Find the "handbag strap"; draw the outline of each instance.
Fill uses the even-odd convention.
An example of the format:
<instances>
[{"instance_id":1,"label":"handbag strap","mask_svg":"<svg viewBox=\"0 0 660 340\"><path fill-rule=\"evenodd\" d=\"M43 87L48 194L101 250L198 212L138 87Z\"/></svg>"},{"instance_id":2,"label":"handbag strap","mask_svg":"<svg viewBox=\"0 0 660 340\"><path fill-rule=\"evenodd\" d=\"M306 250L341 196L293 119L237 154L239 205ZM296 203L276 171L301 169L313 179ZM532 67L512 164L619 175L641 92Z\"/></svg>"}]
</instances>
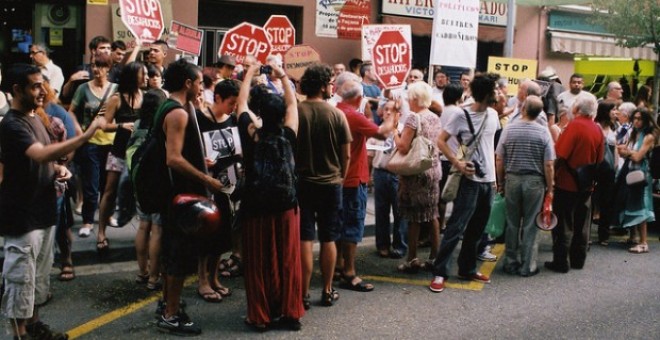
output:
<instances>
[{"instance_id":1,"label":"handbag strap","mask_svg":"<svg viewBox=\"0 0 660 340\"><path fill-rule=\"evenodd\" d=\"M104 94L98 106L95 110L92 115L92 118L98 114L101 110L104 105L111 90L114 86L114 84L113 83L109 83L109 85Z\"/></svg>"},{"instance_id":2,"label":"handbag strap","mask_svg":"<svg viewBox=\"0 0 660 340\"><path fill-rule=\"evenodd\" d=\"M470 131L473 135L473 138L465 145L469 147L480 140L481 136L481 134L486 124L486 122L488 111L485 112L483 121L478 131L475 134L474 126L470 116L467 110L463 109Z\"/></svg>"}]
</instances>

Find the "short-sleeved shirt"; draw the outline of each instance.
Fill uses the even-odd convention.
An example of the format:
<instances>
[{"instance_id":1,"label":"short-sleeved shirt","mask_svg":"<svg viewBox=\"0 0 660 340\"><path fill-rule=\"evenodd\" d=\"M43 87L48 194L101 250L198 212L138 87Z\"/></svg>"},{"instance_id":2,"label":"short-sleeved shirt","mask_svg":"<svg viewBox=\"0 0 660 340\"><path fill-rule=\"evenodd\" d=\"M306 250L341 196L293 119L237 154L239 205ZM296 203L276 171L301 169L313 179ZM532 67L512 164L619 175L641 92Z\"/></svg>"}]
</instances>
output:
<instances>
[{"instance_id":1,"label":"short-sleeved shirt","mask_svg":"<svg viewBox=\"0 0 660 340\"><path fill-rule=\"evenodd\" d=\"M72 118L65 109L61 106L54 103L50 103L44 107L46 113L50 116L55 117L61 120L66 130L66 139L70 139L76 136L75 126Z\"/></svg>"},{"instance_id":2,"label":"short-sleeved shirt","mask_svg":"<svg viewBox=\"0 0 660 340\"><path fill-rule=\"evenodd\" d=\"M502 132L496 153L505 163L506 173L521 175L533 175L544 176L545 172L544 165L545 161L552 161L556 158L552 138L548 129L533 122L520 120L515 123L508 125Z\"/></svg>"},{"instance_id":3,"label":"short-sleeved shirt","mask_svg":"<svg viewBox=\"0 0 660 340\"><path fill-rule=\"evenodd\" d=\"M589 117L578 115L574 120L570 122L557 141L556 146L556 152L557 158L564 159L573 170L585 165L597 163L602 161L604 152L604 137L601 128ZM560 166L556 171L556 187L566 191L577 192L577 186L574 178L565 166Z\"/></svg>"},{"instance_id":4,"label":"short-sleeved shirt","mask_svg":"<svg viewBox=\"0 0 660 340\"><path fill-rule=\"evenodd\" d=\"M483 183L496 182L494 155L495 154L494 145L494 137L495 133L498 128L498 117L497 113L494 109L490 108L482 112L475 112L466 107L474 127L475 133L478 132L482 124L486 124L483 129L481 137L475 151L472 156L471 160L478 171L472 176L467 178L473 181ZM468 123L464 114L462 115L456 115L455 118L441 128L450 135L454 136L466 143L471 140L474 136L470 131ZM484 176L478 176L479 172Z\"/></svg>"},{"instance_id":5,"label":"short-sleeved shirt","mask_svg":"<svg viewBox=\"0 0 660 340\"><path fill-rule=\"evenodd\" d=\"M77 88L72 100L72 104L75 108L74 112L83 130L92 122L103 97L104 96L98 97L92 92L88 81ZM89 141L90 144L103 145L112 145L115 136L115 132L105 132L99 129ZM110 89L106 98L106 102L117 89L117 84L109 83Z\"/></svg>"},{"instance_id":6,"label":"short-sleeved shirt","mask_svg":"<svg viewBox=\"0 0 660 340\"><path fill-rule=\"evenodd\" d=\"M41 163L34 161L25 154L27 149L35 143L46 145L50 144L50 137L40 117L36 115L27 115L15 110L10 110L0 124L0 147L4 167L3 180L0 186L0 235L18 236L35 230L48 228L56 223L55 217L56 209L56 194L54 182L55 174L53 162Z\"/></svg>"},{"instance_id":7,"label":"short-sleeved shirt","mask_svg":"<svg viewBox=\"0 0 660 340\"><path fill-rule=\"evenodd\" d=\"M444 106L442 114L440 117L440 122L441 126L447 126L450 122L454 120L456 116L460 115L464 115L464 111L462 108L455 105L449 105L445 107ZM459 144L458 140L453 136L448 139L447 144L452 153L456 155L457 149L458 151ZM446 157L442 156L440 158L446 160Z\"/></svg>"},{"instance_id":8,"label":"short-sleeved shirt","mask_svg":"<svg viewBox=\"0 0 660 340\"><path fill-rule=\"evenodd\" d=\"M375 84L370 84L362 83L364 95L365 97L374 98L379 98L381 95L381 89ZM370 103L372 112L375 115L378 108L378 103Z\"/></svg>"},{"instance_id":9,"label":"short-sleeved shirt","mask_svg":"<svg viewBox=\"0 0 660 340\"><path fill-rule=\"evenodd\" d=\"M298 104L299 122L298 141L296 155L296 167L299 177L299 181L305 181L318 184L342 184L341 161L342 146L352 141L351 133L343 112L325 102L305 101Z\"/></svg>"},{"instance_id":10,"label":"short-sleeved shirt","mask_svg":"<svg viewBox=\"0 0 660 340\"><path fill-rule=\"evenodd\" d=\"M366 147L366 138L377 136L379 127L370 121L363 115L358 112L355 108L342 102L337 104L337 108L344 112L351 132L352 139L350 150L350 159L346 178L344 180L343 186L347 188L354 188L363 183L368 183L370 177L369 170L368 157Z\"/></svg>"}]
</instances>

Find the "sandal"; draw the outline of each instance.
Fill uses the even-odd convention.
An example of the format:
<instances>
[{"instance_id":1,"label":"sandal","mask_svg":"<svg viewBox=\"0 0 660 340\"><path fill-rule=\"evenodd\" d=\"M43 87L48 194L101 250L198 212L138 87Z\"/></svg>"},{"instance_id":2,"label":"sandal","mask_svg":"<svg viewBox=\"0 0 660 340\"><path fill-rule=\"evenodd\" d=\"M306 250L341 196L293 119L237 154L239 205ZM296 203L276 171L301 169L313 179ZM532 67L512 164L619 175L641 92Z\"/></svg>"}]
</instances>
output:
<instances>
[{"instance_id":1,"label":"sandal","mask_svg":"<svg viewBox=\"0 0 660 340\"><path fill-rule=\"evenodd\" d=\"M433 270L433 263L434 261L430 259L427 260L420 264L420 268L425 271L430 272Z\"/></svg>"},{"instance_id":2,"label":"sandal","mask_svg":"<svg viewBox=\"0 0 660 340\"><path fill-rule=\"evenodd\" d=\"M647 253L649 252L648 244L646 243L640 243L635 246L629 249L628 251L632 253L638 254Z\"/></svg>"},{"instance_id":3,"label":"sandal","mask_svg":"<svg viewBox=\"0 0 660 340\"><path fill-rule=\"evenodd\" d=\"M303 297L303 306L305 310L309 310L311 307L311 298L309 294L308 294Z\"/></svg>"},{"instance_id":4,"label":"sandal","mask_svg":"<svg viewBox=\"0 0 660 340\"><path fill-rule=\"evenodd\" d=\"M206 302L213 303L218 303L222 302L223 298L220 293L219 293L215 291L205 292L203 293L198 290L197 292L200 297Z\"/></svg>"},{"instance_id":5,"label":"sandal","mask_svg":"<svg viewBox=\"0 0 660 340\"><path fill-rule=\"evenodd\" d=\"M335 268L334 272L333 273L333 281L340 281L342 277L342 274L343 268Z\"/></svg>"},{"instance_id":6,"label":"sandal","mask_svg":"<svg viewBox=\"0 0 660 340\"><path fill-rule=\"evenodd\" d=\"M372 284L366 283L360 278L356 275L349 276L343 275L343 281L340 285L341 288L347 289L359 292L370 292L374 290L374 286Z\"/></svg>"},{"instance_id":7,"label":"sandal","mask_svg":"<svg viewBox=\"0 0 660 340\"><path fill-rule=\"evenodd\" d=\"M104 252L109 250L109 240L106 238L102 240L97 242L96 246L99 253Z\"/></svg>"},{"instance_id":8,"label":"sandal","mask_svg":"<svg viewBox=\"0 0 660 340\"><path fill-rule=\"evenodd\" d=\"M223 262L221 260L221 264L219 267L220 271L220 276L227 278L231 278L240 276L242 272L242 263L241 258L232 254L229 259L228 259Z\"/></svg>"},{"instance_id":9,"label":"sandal","mask_svg":"<svg viewBox=\"0 0 660 340\"><path fill-rule=\"evenodd\" d=\"M61 267L61 271L58 276L58 280L61 281L70 281L76 278L75 273L72 263L62 263Z\"/></svg>"},{"instance_id":10,"label":"sandal","mask_svg":"<svg viewBox=\"0 0 660 340\"><path fill-rule=\"evenodd\" d=\"M328 292L322 291L321 304L324 306L331 306L335 303L334 302L338 300L340 295L339 294L333 287L330 292Z\"/></svg>"},{"instance_id":11,"label":"sandal","mask_svg":"<svg viewBox=\"0 0 660 340\"><path fill-rule=\"evenodd\" d=\"M268 325L264 324L257 324L253 322L246 317L244 320L244 323L248 326L254 330L258 332L264 332L268 330Z\"/></svg>"},{"instance_id":12,"label":"sandal","mask_svg":"<svg viewBox=\"0 0 660 340\"><path fill-rule=\"evenodd\" d=\"M400 264L397 268L397 270L404 273L413 274L417 273L421 267L421 265L418 258L415 258L411 260L411 261Z\"/></svg>"},{"instance_id":13,"label":"sandal","mask_svg":"<svg viewBox=\"0 0 660 340\"><path fill-rule=\"evenodd\" d=\"M147 284L149 279L149 273L143 274L138 273L136 276L135 281L138 284Z\"/></svg>"},{"instance_id":14,"label":"sandal","mask_svg":"<svg viewBox=\"0 0 660 340\"><path fill-rule=\"evenodd\" d=\"M221 285L217 287L212 287L212 289L223 297L228 297L232 295L233 291L228 287L226 287Z\"/></svg>"}]
</instances>

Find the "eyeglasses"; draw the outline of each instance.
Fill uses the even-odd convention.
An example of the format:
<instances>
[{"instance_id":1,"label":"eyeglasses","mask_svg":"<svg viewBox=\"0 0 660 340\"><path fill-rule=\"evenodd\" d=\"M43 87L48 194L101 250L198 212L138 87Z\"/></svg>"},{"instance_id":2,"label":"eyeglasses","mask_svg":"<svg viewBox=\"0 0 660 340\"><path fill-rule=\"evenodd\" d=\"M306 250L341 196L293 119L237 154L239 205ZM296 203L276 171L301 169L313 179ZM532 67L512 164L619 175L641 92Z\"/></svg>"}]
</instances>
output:
<instances>
[{"instance_id":1,"label":"eyeglasses","mask_svg":"<svg viewBox=\"0 0 660 340\"><path fill-rule=\"evenodd\" d=\"M38 53L43 53L43 51L30 51L29 54L30 56L40 54Z\"/></svg>"}]
</instances>

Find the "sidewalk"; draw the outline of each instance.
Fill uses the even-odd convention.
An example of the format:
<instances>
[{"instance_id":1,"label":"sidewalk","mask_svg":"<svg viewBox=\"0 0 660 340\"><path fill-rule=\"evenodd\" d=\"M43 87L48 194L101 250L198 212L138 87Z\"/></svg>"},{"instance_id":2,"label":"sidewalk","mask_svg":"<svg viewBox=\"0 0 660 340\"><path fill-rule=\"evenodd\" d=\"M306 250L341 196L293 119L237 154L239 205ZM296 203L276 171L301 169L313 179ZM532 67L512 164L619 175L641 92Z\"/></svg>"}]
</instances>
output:
<instances>
[{"instance_id":1,"label":"sidewalk","mask_svg":"<svg viewBox=\"0 0 660 340\"><path fill-rule=\"evenodd\" d=\"M116 228L108 227L106 233L110 246L110 251L106 257L100 258L96 250L96 240L98 224L95 224L95 228L87 239L78 237L78 231L82 225L82 221L80 216L74 214L73 239L73 259L74 265L86 265L90 264L132 261L136 259L134 244L135 236L137 232L139 224L136 218L121 228ZM375 222L373 193L368 194L367 212L365 223L365 235L373 235ZM0 245L4 244L4 239L0 236ZM0 252L0 258L4 259L4 252ZM56 251L56 264L58 254ZM4 250L3 245L0 249Z\"/></svg>"}]
</instances>

